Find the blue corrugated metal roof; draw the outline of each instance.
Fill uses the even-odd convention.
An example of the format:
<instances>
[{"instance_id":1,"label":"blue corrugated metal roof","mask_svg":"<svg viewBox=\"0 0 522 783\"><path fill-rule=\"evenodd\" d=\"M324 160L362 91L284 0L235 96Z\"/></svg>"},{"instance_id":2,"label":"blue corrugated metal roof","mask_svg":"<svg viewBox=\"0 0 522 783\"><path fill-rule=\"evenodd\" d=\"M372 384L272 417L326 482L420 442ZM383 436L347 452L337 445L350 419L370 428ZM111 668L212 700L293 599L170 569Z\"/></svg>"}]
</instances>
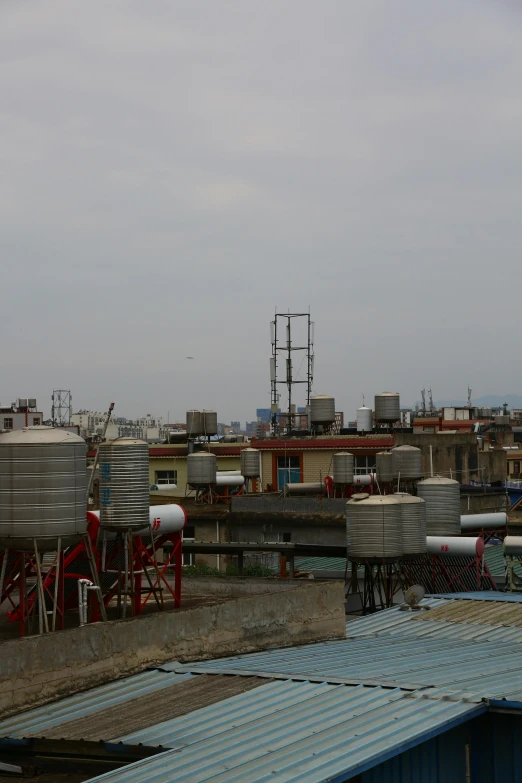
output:
<instances>
[{"instance_id":1,"label":"blue corrugated metal roof","mask_svg":"<svg viewBox=\"0 0 522 783\"><path fill-rule=\"evenodd\" d=\"M30 733L44 732L50 728L74 719L83 717L124 702L161 690L165 687L190 678L190 674L176 675L170 672L151 670L124 679L115 681L89 691L80 693L57 702L40 707L6 719L0 722L0 737L23 737Z\"/></svg>"},{"instance_id":2,"label":"blue corrugated metal roof","mask_svg":"<svg viewBox=\"0 0 522 783\"><path fill-rule=\"evenodd\" d=\"M211 783L261 783L268 780L279 783L321 783L334 780L346 780L379 762L383 755L389 757L438 733L484 712L485 706L435 700L411 699L403 690L375 687L316 684L304 682L276 681L251 691L121 739L132 743L141 742L156 745L160 742L171 747L170 751L94 779L114 783Z\"/></svg>"}]
</instances>

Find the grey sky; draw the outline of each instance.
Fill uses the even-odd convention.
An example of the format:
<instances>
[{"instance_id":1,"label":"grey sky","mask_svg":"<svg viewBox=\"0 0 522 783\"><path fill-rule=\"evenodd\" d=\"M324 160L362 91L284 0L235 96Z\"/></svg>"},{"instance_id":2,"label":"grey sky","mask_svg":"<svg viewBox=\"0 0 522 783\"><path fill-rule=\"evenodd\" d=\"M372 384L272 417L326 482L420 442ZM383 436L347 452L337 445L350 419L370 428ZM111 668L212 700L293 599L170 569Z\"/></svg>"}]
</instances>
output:
<instances>
[{"instance_id":1,"label":"grey sky","mask_svg":"<svg viewBox=\"0 0 522 783\"><path fill-rule=\"evenodd\" d=\"M495 0L363 0L235 0L103 0L0 0L0 236L3 335L1 401L34 394L48 412L52 388L72 388L74 407L102 409L114 398L117 414L131 416L150 412L180 418L188 407L217 408L220 420L255 418L255 407L269 405L269 323L275 309L310 310L316 323L316 392L333 394L351 419L362 394L399 390L404 403L417 399L421 388L432 385L435 397L465 397L468 383L477 395L521 391L522 367L519 358L520 263L522 187L522 10L518 3Z\"/></svg>"}]
</instances>

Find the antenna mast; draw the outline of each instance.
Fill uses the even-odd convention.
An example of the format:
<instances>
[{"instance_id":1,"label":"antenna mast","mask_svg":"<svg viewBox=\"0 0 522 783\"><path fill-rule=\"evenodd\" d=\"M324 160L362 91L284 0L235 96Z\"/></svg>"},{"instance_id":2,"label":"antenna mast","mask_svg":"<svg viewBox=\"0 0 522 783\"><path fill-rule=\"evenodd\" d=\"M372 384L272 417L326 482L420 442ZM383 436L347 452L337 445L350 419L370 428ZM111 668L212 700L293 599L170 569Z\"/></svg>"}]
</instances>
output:
<instances>
[{"instance_id":1,"label":"antenna mast","mask_svg":"<svg viewBox=\"0 0 522 783\"><path fill-rule=\"evenodd\" d=\"M288 433L292 430L294 421L293 388L294 384L306 384L306 410L309 414L313 381L314 361L313 345L314 339L314 323L311 319L310 313L295 313L279 314L276 311L274 319L271 323L271 335L272 355L270 361L271 393L271 430L274 435L280 433L279 408L280 394L278 390L278 385L285 384L288 392L288 410L280 416L283 421L283 431ZM306 345L294 345L292 337L292 328L296 323L294 319L306 319ZM294 359L296 352L301 352L303 356L299 368L306 360L306 378L298 378L299 369L294 373L295 364ZM280 366L283 362L284 359L285 370L284 378L281 378ZM284 326L286 339L281 341L280 335Z\"/></svg>"}]
</instances>

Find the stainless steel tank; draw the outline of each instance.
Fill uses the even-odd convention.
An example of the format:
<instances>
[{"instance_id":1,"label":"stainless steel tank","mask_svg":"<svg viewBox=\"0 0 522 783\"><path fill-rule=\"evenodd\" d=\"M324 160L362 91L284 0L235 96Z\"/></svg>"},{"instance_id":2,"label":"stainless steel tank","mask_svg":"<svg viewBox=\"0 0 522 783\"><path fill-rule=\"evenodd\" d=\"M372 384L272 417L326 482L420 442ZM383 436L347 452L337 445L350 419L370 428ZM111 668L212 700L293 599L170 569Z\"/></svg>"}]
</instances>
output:
<instances>
[{"instance_id":1,"label":"stainless steel tank","mask_svg":"<svg viewBox=\"0 0 522 783\"><path fill-rule=\"evenodd\" d=\"M377 481L383 484L392 482L394 477L393 466L393 456L391 452L380 452L376 454L376 467Z\"/></svg>"},{"instance_id":2,"label":"stainless steel tank","mask_svg":"<svg viewBox=\"0 0 522 783\"><path fill-rule=\"evenodd\" d=\"M63 429L44 426L34 426L0 435L0 547L21 550L33 550L35 538L41 551L56 549L57 538L62 538L62 547L72 542L86 532L86 489L87 485L86 454L87 449L85 441L77 435Z\"/></svg>"},{"instance_id":3,"label":"stainless steel tank","mask_svg":"<svg viewBox=\"0 0 522 783\"><path fill-rule=\"evenodd\" d=\"M362 432L371 433L373 428L373 409L363 406L358 408L356 413L357 431Z\"/></svg>"},{"instance_id":4,"label":"stainless steel tank","mask_svg":"<svg viewBox=\"0 0 522 783\"><path fill-rule=\"evenodd\" d=\"M426 535L426 506L425 502L422 498L413 496L407 493L396 493L392 496L397 498L400 502L402 529L403 555L417 555L427 552Z\"/></svg>"},{"instance_id":5,"label":"stainless steel tank","mask_svg":"<svg viewBox=\"0 0 522 783\"><path fill-rule=\"evenodd\" d=\"M422 478L422 450L413 446L405 445L394 448L391 452L393 459L393 469L395 478L399 476L401 480L408 480Z\"/></svg>"},{"instance_id":6,"label":"stainless steel tank","mask_svg":"<svg viewBox=\"0 0 522 783\"><path fill-rule=\"evenodd\" d=\"M217 423L217 412L212 410L204 410L202 413L202 428L204 436L211 436L216 435L218 431Z\"/></svg>"},{"instance_id":7,"label":"stainless steel tank","mask_svg":"<svg viewBox=\"0 0 522 783\"><path fill-rule=\"evenodd\" d=\"M457 481L443 477L432 477L419 482L417 486L417 495L426 501L426 523L428 536L437 536L460 535L460 486Z\"/></svg>"},{"instance_id":8,"label":"stainless steel tank","mask_svg":"<svg viewBox=\"0 0 522 783\"><path fill-rule=\"evenodd\" d=\"M189 410L186 414L186 426L187 436L190 438L196 437L203 434L203 424L202 415L199 410Z\"/></svg>"},{"instance_id":9,"label":"stainless steel tank","mask_svg":"<svg viewBox=\"0 0 522 783\"><path fill-rule=\"evenodd\" d=\"M383 392L379 394L375 395L375 401L374 405L375 411L375 421L392 423L400 420L400 397L398 393Z\"/></svg>"},{"instance_id":10,"label":"stainless steel tank","mask_svg":"<svg viewBox=\"0 0 522 783\"><path fill-rule=\"evenodd\" d=\"M149 523L149 453L148 444L141 440L128 437L121 437L99 445L100 505L100 523L102 527L109 530L123 531L145 528Z\"/></svg>"},{"instance_id":11,"label":"stainless steel tank","mask_svg":"<svg viewBox=\"0 0 522 783\"><path fill-rule=\"evenodd\" d=\"M261 453L259 450L252 448L246 448L241 450L240 454L241 474L247 478L256 478L261 476Z\"/></svg>"},{"instance_id":12,"label":"stainless steel tank","mask_svg":"<svg viewBox=\"0 0 522 783\"><path fill-rule=\"evenodd\" d=\"M359 500L355 497L346 504L347 519L346 523L347 543L347 557L353 560L385 560L392 561L401 557L403 552L402 535L402 522L400 504L399 500L393 496L367 496Z\"/></svg>"},{"instance_id":13,"label":"stainless steel tank","mask_svg":"<svg viewBox=\"0 0 522 783\"><path fill-rule=\"evenodd\" d=\"M318 395L311 398L311 423L317 425L329 425L335 422L335 398L327 395Z\"/></svg>"},{"instance_id":14,"label":"stainless steel tank","mask_svg":"<svg viewBox=\"0 0 522 783\"><path fill-rule=\"evenodd\" d=\"M348 452L338 452L333 455L333 482L336 484L352 484L354 479L354 455Z\"/></svg>"},{"instance_id":15,"label":"stainless steel tank","mask_svg":"<svg viewBox=\"0 0 522 783\"><path fill-rule=\"evenodd\" d=\"M203 486L207 486L216 483L216 477L217 473L216 464L216 455L205 452L200 452L189 454L187 458L187 483L192 486L196 487Z\"/></svg>"}]
</instances>

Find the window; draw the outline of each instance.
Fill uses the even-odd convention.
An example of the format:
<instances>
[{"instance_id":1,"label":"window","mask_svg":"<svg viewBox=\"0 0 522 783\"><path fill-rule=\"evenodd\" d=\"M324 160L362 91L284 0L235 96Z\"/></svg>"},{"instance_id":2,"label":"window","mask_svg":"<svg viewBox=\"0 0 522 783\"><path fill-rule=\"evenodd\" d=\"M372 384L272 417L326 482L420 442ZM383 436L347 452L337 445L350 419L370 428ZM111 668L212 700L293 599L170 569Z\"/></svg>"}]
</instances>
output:
<instances>
[{"instance_id":1,"label":"window","mask_svg":"<svg viewBox=\"0 0 522 783\"><path fill-rule=\"evenodd\" d=\"M34 417L33 420L33 426L37 426L40 425L40 421L39 417Z\"/></svg>"},{"instance_id":2,"label":"window","mask_svg":"<svg viewBox=\"0 0 522 783\"><path fill-rule=\"evenodd\" d=\"M13 428L13 418L7 417L9 418L4 418L3 422L3 426L4 430L14 429Z\"/></svg>"},{"instance_id":3,"label":"window","mask_svg":"<svg viewBox=\"0 0 522 783\"><path fill-rule=\"evenodd\" d=\"M286 483L299 483L301 480L300 456L277 456L277 486L279 490L283 490Z\"/></svg>"},{"instance_id":4,"label":"window","mask_svg":"<svg viewBox=\"0 0 522 783\"><path fill-rule=\"evenodd\" d=\"M373 454L373 456L355 456L355 469L354 471L356 475L366 475L370 473L375 472L376 468L376 458Z\"/></svg>"},{"instance_id":5,"label":"window","mask_svg":"<svg viewBox=\"0 0 522 783\"><path fill-rule=\"evenodd\" d=\"M155 471L155 485L164 485L177 484L177 471L171 470L167 470L163 471Z\"/></svg>"}]
</instances>

